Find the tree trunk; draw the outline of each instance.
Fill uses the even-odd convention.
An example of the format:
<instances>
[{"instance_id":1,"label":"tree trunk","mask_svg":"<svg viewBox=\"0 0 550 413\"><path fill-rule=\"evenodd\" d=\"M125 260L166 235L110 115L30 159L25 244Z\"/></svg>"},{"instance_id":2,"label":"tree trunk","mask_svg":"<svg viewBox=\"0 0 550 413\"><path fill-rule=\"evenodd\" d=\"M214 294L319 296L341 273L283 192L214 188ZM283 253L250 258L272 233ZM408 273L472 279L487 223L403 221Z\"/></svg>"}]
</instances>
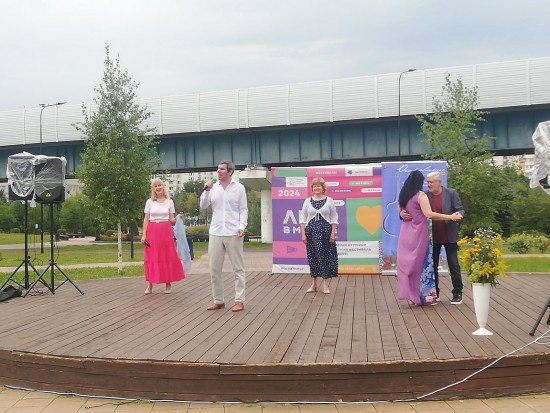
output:
<instances>
[{"instance_id":1,"label":"tree trunk","mask_svg":"<svg viewBox=\"0 0 550 413\"><path fill-rule=\"evenodd\" d=\"M117 227L118 225L118 273L121 273L122 271L122 237L121 226L121 222L119 221Z\"/></svg>"},{"instance_id":2,"label":"tree trunk","mask_svg":"<svg viewBox=\"0 0 550 413\"><path fill-rule=\"evenodd\" d=\"M133 220L131 220L130 225L129 231L130 237L130 257L132 261L134 258L134 225L135 225Z\"/></svg>"}]
</instances>

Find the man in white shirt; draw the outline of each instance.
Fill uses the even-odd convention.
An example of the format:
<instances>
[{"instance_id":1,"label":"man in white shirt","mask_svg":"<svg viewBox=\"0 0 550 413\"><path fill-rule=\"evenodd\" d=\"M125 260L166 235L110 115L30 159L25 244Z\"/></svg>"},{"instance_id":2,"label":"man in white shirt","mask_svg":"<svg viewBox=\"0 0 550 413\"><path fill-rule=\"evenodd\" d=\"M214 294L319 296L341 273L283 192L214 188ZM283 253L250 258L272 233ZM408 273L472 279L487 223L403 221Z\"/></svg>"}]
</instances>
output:
<instances>
[{"instance_id":1,"label":"man in white shirt","mask_svg":"<svg viewBox=\"0 0 550 413\"><path fill-rule=\"evenodd\" d=\"M204 190L200 198L200 208L205 209L212 206L212 219L210 225L208 250L213 298L213 303L207 310L217 310L225 307L223 292L222 270L226 251L232 264L235 275L235 303L232 309L233 312L238 312L244 309L246 279L243 262L243 249L244 231L247 225L248 213L246 193L244 186L231 179L236 166L230 161L221 161L218 166L217 173L218 180L215 184L210 180L206 181Z\"/></svg>"}]
</instances>

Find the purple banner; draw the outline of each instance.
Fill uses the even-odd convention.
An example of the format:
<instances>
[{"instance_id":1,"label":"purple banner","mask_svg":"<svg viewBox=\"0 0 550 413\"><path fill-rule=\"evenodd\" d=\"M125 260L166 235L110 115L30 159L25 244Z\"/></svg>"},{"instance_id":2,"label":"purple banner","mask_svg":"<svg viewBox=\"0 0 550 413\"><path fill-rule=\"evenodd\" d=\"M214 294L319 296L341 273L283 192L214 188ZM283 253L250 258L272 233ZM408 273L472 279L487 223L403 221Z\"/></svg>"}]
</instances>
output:
<instances>
[{"instance_id":1,"label":"purple banner","mask_svg":"<svg viewBox=\"0 0 550 413\"><path fill-rule=\"evenodd\" d=\"M395 273L395 269L397 253L397 241L401 225L401 221L398 212L398 201L399 193L404 182L408 176L412 171L419 170L426 176L428 173L436 171L441 173L443 186L446 186L447 178L447 166L445 161L414 161L412 162L386 162L382 163L382 204L383 208L382 215L382 245L381 249L382 257L382 273ZM424 190L428 189L425 184Z\"/></svg>"}]
</instances>

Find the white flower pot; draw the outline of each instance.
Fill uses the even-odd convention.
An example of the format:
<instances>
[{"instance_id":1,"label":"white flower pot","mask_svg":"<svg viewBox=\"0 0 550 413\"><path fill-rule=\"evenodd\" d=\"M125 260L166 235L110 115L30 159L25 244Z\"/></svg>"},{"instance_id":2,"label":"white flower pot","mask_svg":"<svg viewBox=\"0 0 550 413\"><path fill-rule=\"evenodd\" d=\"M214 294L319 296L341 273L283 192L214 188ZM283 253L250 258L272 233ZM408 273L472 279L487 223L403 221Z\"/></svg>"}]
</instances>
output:
<instances>
[{"instance_id":1,"label":"white flower pot","mask_svg":"<svg viewBox=\"0 0 550 413\"><path fill-rule=\"evenodd\" d=\"M490 293L492 287L490 283L473 283L472 287L474 306L476 317L477 322L480 328L471 334L477 335L486 336L494 334L485 328L487 324L488 316L490 305Z\"/></svg>"}]
</instances>

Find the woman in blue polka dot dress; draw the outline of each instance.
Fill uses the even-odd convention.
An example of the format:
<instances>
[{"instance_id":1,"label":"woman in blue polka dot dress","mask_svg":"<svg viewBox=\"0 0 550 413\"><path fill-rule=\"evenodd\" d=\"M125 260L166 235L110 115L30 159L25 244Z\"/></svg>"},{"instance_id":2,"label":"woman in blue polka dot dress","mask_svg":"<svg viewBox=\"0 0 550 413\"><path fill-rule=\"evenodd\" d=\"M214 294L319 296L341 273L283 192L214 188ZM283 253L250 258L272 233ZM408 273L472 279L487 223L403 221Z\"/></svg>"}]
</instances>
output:
<instances>
[{"instance_id":1,"label":"woman in blue polka dot dress","mask_svg":"<svg viewBox=\"0 0 550 413\"><path fill-rule=\"evenodd\" d=\"M331 293L325 280L338 276L338 260L335 240L338 221L338 216L334 201L331 197L326 196L326 184L322 178L314 178L311 184L312 196L305 200L300 215L300 220L302 239L306 246L307 257L310 268L310 272L313 279L311 287L306 292L314 292L319 291L326 294ZM322 280L319 286L317 284L318 277Z\"/></svg>"}]
</instances>

